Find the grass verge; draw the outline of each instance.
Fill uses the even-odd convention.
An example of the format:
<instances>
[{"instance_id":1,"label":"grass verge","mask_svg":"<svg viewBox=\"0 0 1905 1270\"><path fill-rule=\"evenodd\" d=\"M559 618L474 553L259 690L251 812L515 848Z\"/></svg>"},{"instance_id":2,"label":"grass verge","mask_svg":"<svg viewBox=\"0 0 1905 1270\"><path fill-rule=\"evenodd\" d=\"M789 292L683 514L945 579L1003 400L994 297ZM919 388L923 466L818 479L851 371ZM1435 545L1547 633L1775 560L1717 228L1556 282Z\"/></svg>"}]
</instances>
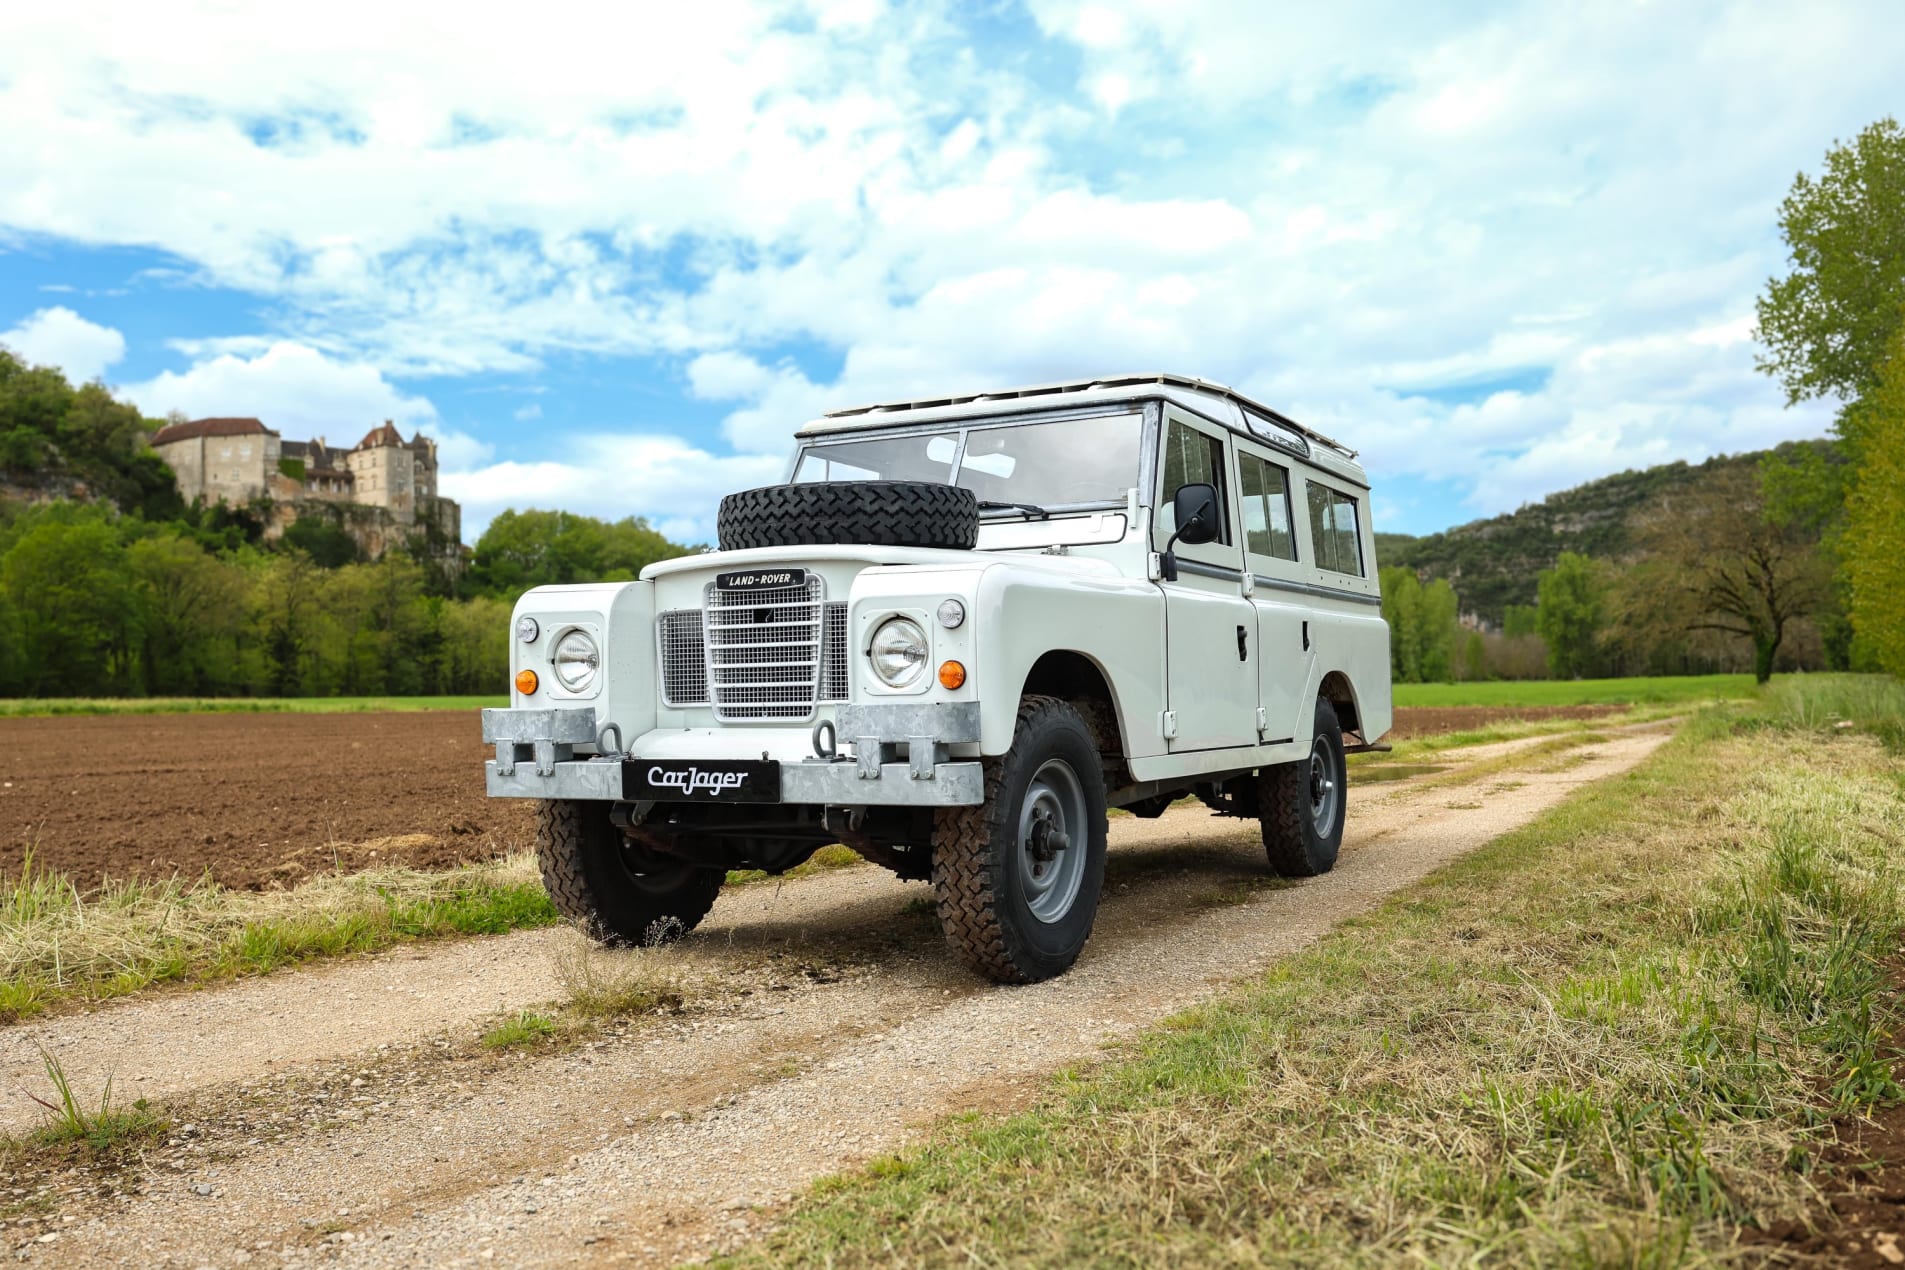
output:
<instances>
[{"instance_id":1,"label":"grass verge","mask_svg":"<svg viewBox=\"0 0 1905 1270\"><path fill-rule=\"evenodd\" d=\"M124 698L0 699L0 717L204 713L354 713L439 710L474 710L486 707L508 707L508 696L455 695L411 697L264 698Z\"/></svg>"},{"instance_id":2,"label":"grass verge","mask_svg":"<svg viewBox=\"0 0 1905 1270\"><path fill-rule=\"evenodd\" d=\"M0 1022L14 1021L60 1002L102 1000L168 982L202 982L265 972L310 958L365 953L413 940L462 934L490 934L559 921L528 856L512 856L503 861L436 872L393 868L315 878L289 891L232 891L210 882L117 882L84 894L68 879L37 869L30 856L8 890L0 891Z\"/></svg>"},{"instance_id":3,"label":"grass verge","mask_svg":"<svg viewBox=\"0 0 1905 1270\"><path fill-rule=\"evenodd\" d=\"M1803 1216L1813 1195L1810 1174L1834 1116L1898 1099L1887 1040L1901 1022L1880 959L1896 954L1905 917L1892 858L1905 833L1905 785L1898 762L1869 741L1727 707L1703 714L1635 773L1588 787L1543 817L1445 869L1227 997L1176 1017L1102 1068L1061 1078L1033 1111L948 1124L928 1145L818 1186L773 1237L733 1259L735 1264L1675 1265L1733 1262L1741 1226Z\"/></svg>"},{"instance_id":4,"label":"grass verge","mask_svg":"<svg viewBox=\"0 0 1905 1270\"><path fill-rule=\"evenodd\" d=\"M1466 707L1560 706L1606 704L1682 704L1753 698L1758 690L1752 674L1573 680L1496 681L1443 684L1397 684L1394 688L1394 704L1399 707ZM1778 683L1794 676L1779 676Z\"/></svg>"}]
</instances>

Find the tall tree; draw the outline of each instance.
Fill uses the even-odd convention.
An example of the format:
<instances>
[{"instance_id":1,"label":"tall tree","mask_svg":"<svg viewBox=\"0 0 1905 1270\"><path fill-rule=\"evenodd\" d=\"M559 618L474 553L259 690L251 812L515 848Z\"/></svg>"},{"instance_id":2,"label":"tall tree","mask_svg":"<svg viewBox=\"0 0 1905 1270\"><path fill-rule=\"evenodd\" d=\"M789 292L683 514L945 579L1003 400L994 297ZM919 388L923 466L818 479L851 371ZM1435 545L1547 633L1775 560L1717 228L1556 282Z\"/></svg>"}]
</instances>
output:
<instances>
[{"instance_id":1,"label":"tall tree","mask_svg":"<svg viewBox=\"0 0 1905 1270\"><path fill-rule=\"evenodd\" d=\"M1547 646L1550 671L1557 677L1576 678L1590 674L1596 662L1599 634L1604 618L1604 582L1593 560L1573 552L1562 552L1554 568L1538 574L1536 618L1537 629Z\"/></svg>"},{"instance_id":2,"label":"tall tree","mask_svg":"<svg viewBox=\"0 0 1905 1270\"><path fill-rule=\"evenodd\" d=\"M1767 350L1758 365L1781 380L1791 403L1823 395L1856 401L1876 385L1880 368L1905 317L1905 131L1889 116L1867 127L1850 143L1834 145L1827 153L1824 173L1818 179L1801 172L1781 208L1779 221L1794 267L1785 278L1770 279L1757 307L1760 337Z\"/></svg>"},{"instance_id":3,"label":"tall tree","mask_svg":"<svg viewBox=\"0 0 1905 1270\"><path fill-rule=\"evenodd\" d=\"M1905 678L1905 329L1901 331L1874 387L1847 415L1847 440L1855 456L1855 483L1847 504L1847 521L1841 547L1850 589L1850 619L1859 641L1885 671Z\"/></svg>"}]
</instances>

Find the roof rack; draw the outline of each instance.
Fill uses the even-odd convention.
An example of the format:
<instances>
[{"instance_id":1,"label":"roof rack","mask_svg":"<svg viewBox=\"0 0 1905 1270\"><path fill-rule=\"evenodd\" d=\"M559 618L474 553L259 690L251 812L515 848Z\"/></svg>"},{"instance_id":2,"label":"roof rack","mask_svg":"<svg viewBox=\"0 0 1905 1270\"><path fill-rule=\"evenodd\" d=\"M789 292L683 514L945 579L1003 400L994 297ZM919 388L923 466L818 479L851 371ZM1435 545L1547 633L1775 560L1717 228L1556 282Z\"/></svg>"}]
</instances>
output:
<instances>
[{"instance_id":1,"label":"roof rack","mask_svg":"<svg viewBox=\"0 0 1905 1270\"><path fill-rule=\"evenodd\" d=\"M1353 461L1358 452L1222 384L1193 377L1161 373L1145 373L1081 379L978 393L869 404L826 412L825 418L841 418L878 412L891 412L958 405L972 402L1043 397L1103 388L1118 388L1153 384L1183 388L1228 400L1248 413L1254 412L1316 444L1327 446Z\"/></svg>"}]
</instances>

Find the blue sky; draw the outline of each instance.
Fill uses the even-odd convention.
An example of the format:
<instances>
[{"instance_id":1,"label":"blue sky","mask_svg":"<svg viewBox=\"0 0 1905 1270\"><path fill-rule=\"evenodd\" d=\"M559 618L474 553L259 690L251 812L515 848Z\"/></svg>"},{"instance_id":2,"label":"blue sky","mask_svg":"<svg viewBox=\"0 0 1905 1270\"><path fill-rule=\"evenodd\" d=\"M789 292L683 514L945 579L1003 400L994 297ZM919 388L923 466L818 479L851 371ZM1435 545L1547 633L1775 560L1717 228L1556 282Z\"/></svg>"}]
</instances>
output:
<instances>
[{"instance_id":1,"label":"blue sky","mask_svg":"<svg viewBox=\"0 0 1905 1270\"><path fill-rule=\"evenodd\" d=\"M508 505L645 516L679 538L706 540L720 493L780 477L794 426L833 405L1160 368L1227 382L1362 449L1375 483L1378 528L1420 533L1507 509L1612 470L1750 449L1826 430L1829 404L1790 409L1753 363L1752 300L1784 262L1774 216L1797 170L1817 170L1828 144L1899 108L1905 34L1895 3L1437 4L1252 5L1185 0L892 5L873 0L462 8L453 25L399 6L338 2L314 28L280 5L10 6L0 16L0 342L80 378L100 377L152 415L255 414L288 436L353 441L384 418L437 435L469 536Z\"/></svg>"}]
</instances>

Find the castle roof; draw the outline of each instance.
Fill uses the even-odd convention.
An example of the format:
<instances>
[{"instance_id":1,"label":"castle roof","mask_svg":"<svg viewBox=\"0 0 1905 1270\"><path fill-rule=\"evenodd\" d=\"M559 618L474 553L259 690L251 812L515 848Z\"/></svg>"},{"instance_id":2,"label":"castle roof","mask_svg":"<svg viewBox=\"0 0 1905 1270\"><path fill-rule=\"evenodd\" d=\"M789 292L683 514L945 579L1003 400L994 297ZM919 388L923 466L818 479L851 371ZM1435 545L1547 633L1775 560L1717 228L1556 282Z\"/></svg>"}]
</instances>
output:
<instances>
[{"instance_id":1,"label":"castle roof","mask_svg":"<svg viewBox=\"0 0 1905 1270\"><path fill-rule=\"evenodd\" d=\"M160 430L153 438L151 444L158 446L205 437L225 437L268 434L272 431L266 428L259 419L247 417L219 417L202 419L170 425Z\"/></svg>"},{"instance_id":2,"label":"castle roof","mask_svg":"<svg viewBox=\"0 0 1905 1270\"><path fill-rule=\"evenodd\" d=\"M384 424L374 429L363 438L355 448L360 450L380 446L391 446L400 447L404 445L404 441L392 422L387 420Z\"/></svg>"}]
</instances>

